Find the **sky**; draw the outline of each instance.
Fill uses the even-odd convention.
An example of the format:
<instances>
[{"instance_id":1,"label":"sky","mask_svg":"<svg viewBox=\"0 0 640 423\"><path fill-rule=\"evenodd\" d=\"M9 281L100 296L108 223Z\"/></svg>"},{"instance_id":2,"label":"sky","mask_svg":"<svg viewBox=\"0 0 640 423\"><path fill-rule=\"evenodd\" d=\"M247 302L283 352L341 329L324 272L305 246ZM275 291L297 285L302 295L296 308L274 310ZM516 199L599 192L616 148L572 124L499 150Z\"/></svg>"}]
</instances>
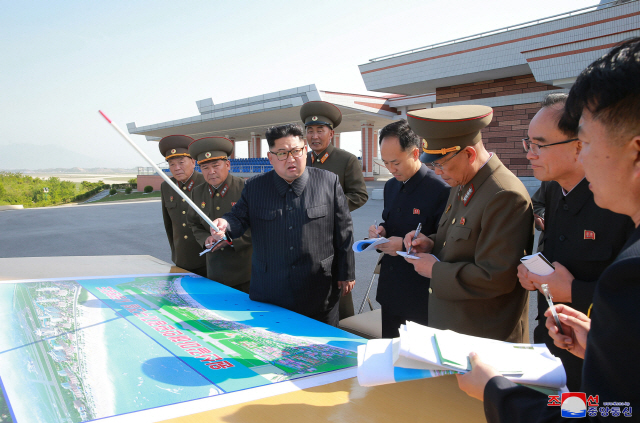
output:
<instances>
[{"instance_id":1,"label":"sky","mask_svg":"<svg viewBox=\"0 0 640 423\"><path fill-rule=\"evenodd\" d=\"M23 0L18 2L4 2L0 23L0 168L10 169L19 160L12 152L12 145L21 144L20 157L25 158L24 148L36 155L41 151L72 151L80 154L73 166L88 166L87 157L105 167L125 167L146 166L146 162L100 117L97 110L103 110L124 132L129 121L141 126L199 115L195 101L207 98L219 103L315 83L319 89L352 93L367 93L357 66L372 58L541 18L596 4L599 0L496 0L481 2L476 0L420 1L407 0L243 1L192 0L170 1L35 1ZM163 161L155 143L135 134L132 138L157 164ZM342 135L342 147L358 155L360 141L357 132ZM52 153L49 168L69 163Z\"/></svg>"}]
</instances>

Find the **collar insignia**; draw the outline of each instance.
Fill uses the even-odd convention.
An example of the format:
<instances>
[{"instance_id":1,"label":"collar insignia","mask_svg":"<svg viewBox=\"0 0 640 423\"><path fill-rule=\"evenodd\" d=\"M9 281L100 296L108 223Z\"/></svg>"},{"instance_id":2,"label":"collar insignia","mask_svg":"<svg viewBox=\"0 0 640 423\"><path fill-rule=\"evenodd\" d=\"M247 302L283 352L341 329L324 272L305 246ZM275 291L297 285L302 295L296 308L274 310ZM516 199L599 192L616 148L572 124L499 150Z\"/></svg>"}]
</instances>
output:
<instances>
[{"instance_id":1,"label":"collar insignia","mask_svg":"<svg viewBox=\"0 0 640 423\"><path fill-rule=\"evenodd\" d=\"M236 205L235 204L238 202L231 202L231 205L232 207Z\"/></svg>"},{"instance_id":2,"label":"collar insignia","mask_svg":"<svg viewBox=\"0 0 640 423\"><path fill-rule=\"evenodd\" d=\"M330 153L326 152L325 153L323 156L320 160L320 161L322 164L326 161L329 156L329 154Z\"/></svg>"},{"instance_id":3,"label":"collar insignia","mask_svg":"<svg viewBox=\"0 0 640 423\"><path fill-rule=\"evenodd\" d=\"M221 192L220 193L221 197L224 197L228 190L228 186L226 183L225 185Z\"/></svg>"},{"instance_id":4,"label":"collar insignia","mask_svg":"<svg viewBox=\"0 0 640 423\"><path fill-rule=\"evenodd\" d=\"M185 190L189 191L190 192L193 188L195 184L195 183L192 179L187 186L186 185Z\"/></svg>"},{"instance_id":5,"label":"collar insignia","mask_svg":"<svg viewBox=\"0 0 640 423\"><path fill-rule=\"evenodd\" d=\"M464 206L468 206L467 205L475 193L475 190L473 184L471 184L471 185L464 195L463 195L461 200L463 201Z\"/></svg>"}]
</instances>

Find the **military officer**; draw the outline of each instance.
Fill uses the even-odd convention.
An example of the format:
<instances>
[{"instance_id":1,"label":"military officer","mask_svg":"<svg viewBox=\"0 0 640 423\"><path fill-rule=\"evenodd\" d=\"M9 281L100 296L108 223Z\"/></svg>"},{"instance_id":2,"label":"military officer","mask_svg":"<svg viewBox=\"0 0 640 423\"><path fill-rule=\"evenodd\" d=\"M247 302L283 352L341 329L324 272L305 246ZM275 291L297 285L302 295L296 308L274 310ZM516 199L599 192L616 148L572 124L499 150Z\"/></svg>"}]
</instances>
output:
<instances>
[{"instance_id":1,"label":"military officer","mask_svg":"<svg viewBox=\"0 0 640 423\"><path fill-rule=\"evenodd\" d=\"M161 186L161 192L163 219L171 251L172 261L179 267L202 276L206 278L206 265L204 257L198 256L202 249L195 239L192 232L187 223L187 210L191 208L182 197L167 183L163 182ZM195 171L195 162L188 153L188 146L194 140L190 137L182 135L171 135L161 139L159 143L160 152L168 163L172 176L172 180L178 187L191 196L195 186L204 183L203 175Z\"/></svg>"},{"instance_id":2,"label":"military officer","mask_svg":"<svg viewBox=\"0 0 640 423\"><path fill-rule=\"evenodd\" d=\"M229 157L233 152L233 143L225 137L205 137L192 142L189 147L189 153L199 164L204 178L206 182L196 187L193 191L193 200L206 214L212 220L221 217L225 213L229 212L240 196L245 184L244 179L230 174L230 166ZM213 280L242 291L248 293L251 276L251 262L252 250L250 230L246 231L241 237L234 239L230 242L224 241L217 246L215 250L206 254L207 277ZM203 248L208 248L215 242L210 233L209 226L194 210L188 210L187 217L195 238Z\"/></svg>"},{"instance_id":3,"label":"military officer","mask_svg":"<svg viewBox=\"0 0 640 423\"><path fill-rule=\"evenodd\" d=\"M307 156L307 166L327 170L337 175L341 186L348 201L349 210L353 211L364 205L368 199L368 195L361 166L356 156L344 150L335 147L330 143L334 133L334 129L342 122L342 115L339 109L333 104L322 101L312 101L304 104L300 111L300 116L305 126L307 144L311 150ZM352 295L350 293L340 298L340 305L339 314L341 319L354 315Z\"/></svg>"},{"instance_id":4,"label":"military officer","mask_svg":"<svg viewBox=\"0 0 640 423\"><path fill-rule=\"evenodd\" d=\"M429 291L428 316L429 326L441 329L450 329L460 333L512 342L528 341L528 292L518 283L517 268L522 256L530 253L533 241L533 215L530 197L522 182L502 164L496 155L486 151L482 142L480 130L491 122L493 110L488 106L464 105L419 110L408 113L410 126L423 140L421 160L431 165L452 188L444 211L435 234L422 234L413 242L413 231L405 237L405 247L412 245L420 258L416 260L406 258L422 276L431 278Z\"/></svg>"},{"instance_id":5,"label":"military officer","mask_svg":"<svg viewBox=\"0 0 640 423\"><path fill-rule=\"evenodd\" d=\"M305 126L307 144L311 150L307 156L307 166L327 170L336 174L347 198L350 211L354 211L364 205L368 199L368 195L361 166L356 156L344 150L335 147L330 143L334 133L334 129L342 122L342 115L339 109L331 103L320 101L312 101L304 104L300 111L300 116Z\"/></svg>"}]
</instances>

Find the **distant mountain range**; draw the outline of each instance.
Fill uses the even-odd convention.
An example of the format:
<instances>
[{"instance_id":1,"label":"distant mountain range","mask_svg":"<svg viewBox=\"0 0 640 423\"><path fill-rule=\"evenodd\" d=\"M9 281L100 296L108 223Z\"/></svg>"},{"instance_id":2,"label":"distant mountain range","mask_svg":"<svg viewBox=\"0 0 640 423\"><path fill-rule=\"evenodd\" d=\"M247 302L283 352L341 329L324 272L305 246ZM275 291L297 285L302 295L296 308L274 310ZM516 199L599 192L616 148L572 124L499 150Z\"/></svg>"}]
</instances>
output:
<instances>
[{"instance_id":1,"label":"distant mountain range","mask_svg":"<svg viewBox=\"0 0 640 423\"><path fill-rule=\"evenodd\" d=\"M109 168L105 166L105 160L89 156L55 145L11 144L12 145L2 144L0 148L0 170L19 172L30 171L39 171L45 173L94 173L98 174L123 173L131 173L137 171L137 168Z\"/></svg>"}]
</instances>

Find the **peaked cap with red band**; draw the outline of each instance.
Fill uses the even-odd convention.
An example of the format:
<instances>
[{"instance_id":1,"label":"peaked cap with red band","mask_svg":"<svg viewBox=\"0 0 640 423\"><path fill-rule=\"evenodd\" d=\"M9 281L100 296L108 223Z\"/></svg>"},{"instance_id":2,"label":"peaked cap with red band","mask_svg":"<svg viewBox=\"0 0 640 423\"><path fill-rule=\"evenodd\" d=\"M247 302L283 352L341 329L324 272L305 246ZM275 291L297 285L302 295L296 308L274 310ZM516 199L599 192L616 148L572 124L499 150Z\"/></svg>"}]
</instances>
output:
<instances>
[{"instance_id":1,"label":"peaked cap with red band","mask_svg":"<svg viewBox=\"0 0 640 423\"><path fill-rule=\"evenodd\" d=\"M300 116L306 127L312 125L326 125L333 129L339 126L342 120L342 114L338 107L337 107L331 103L323 101L309 101L302 106L300 110Z\"/></svg>"},{"instance_id":2,"label":"peaked cap with red band","mask_svg":"<svg viewBox=\"0 0 640 423\"><path fill-rule=\"evenodd\" d=\"M422 144L423 153L420 158L422 162L429 163L439 159L450 152L459 151L468 146L472 146L481 141L481 130L491 122L493 115L493 109L487 106L477 105L460 105L416 110L407 112L408 122L412 130L423 139Z\"/></svg>"},{"instance_id":3,"label":"peaked cap with red band","mask_svg":"<svg viewBox=\"0 0 640 423\"><path fill-rule=\"evenodd\" d=\"M167 161L171 158L184 156L189 157L188 148L189 144L193 142L193 138L183 135L172 135L162 138L159 142L159 147L160 153L164 156Z\"/></svg>"},{"instance_id":4,"label":"peaked cap with red band","mask_svg":"<svg viewBox=\"0 0 640 423\"><path fill-rule=\"evenodd\" d=\"M223 159L227 159L233 153L234 145L232 141L224 137L205 137L194 141L190 144L188 150L191 157L197 160L198 164L202 164L211 161Z\"/></svg>"}]
</instances>

